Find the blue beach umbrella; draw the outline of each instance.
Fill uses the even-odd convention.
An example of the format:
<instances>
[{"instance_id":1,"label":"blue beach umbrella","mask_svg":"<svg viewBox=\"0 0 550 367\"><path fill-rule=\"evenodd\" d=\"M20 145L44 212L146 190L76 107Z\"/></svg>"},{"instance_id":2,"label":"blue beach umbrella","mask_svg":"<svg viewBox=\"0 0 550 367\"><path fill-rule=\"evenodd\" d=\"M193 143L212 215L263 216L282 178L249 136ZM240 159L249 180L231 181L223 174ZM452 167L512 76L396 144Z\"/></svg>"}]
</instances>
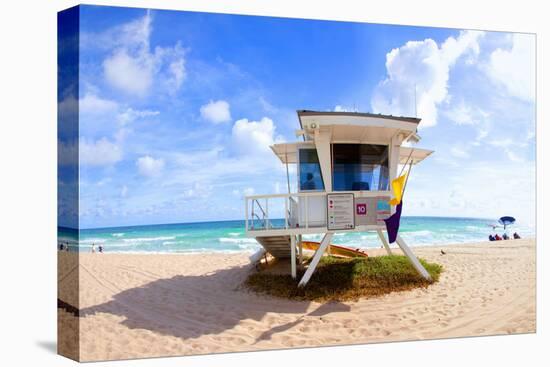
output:
<instances>
[{"instance_id":1,"label":"blue beach umbrella","mask_svg":"<svg viewBox=\"0 0 550 367\"><path fill-rule=\"evenodd\" d=\"M510 216L503 216L505 217L501 217L498 221L500 224L504 226L504 228L505 230L507 225L508 226L512 224L516 221L515 218L514 218Z\"/></svg>"}]
</instances>

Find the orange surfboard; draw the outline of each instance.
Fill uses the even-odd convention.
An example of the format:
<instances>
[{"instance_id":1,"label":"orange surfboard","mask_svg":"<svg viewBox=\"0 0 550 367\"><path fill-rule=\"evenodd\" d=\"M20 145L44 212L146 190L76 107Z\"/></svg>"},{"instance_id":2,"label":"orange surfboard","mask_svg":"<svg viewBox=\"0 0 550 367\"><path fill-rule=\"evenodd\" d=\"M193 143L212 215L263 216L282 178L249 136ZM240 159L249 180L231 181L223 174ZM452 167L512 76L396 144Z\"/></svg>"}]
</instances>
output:
<instances>
[{"instance_id":1,"label":"orange surfboard","mask_svg":"<svg viewBox=\"0 0 550 367\"><path fill-rule=\"evenodd\" d=\"M348 247L336 245L331 244L329 250L330 254L332 255L344 257L368 257L367 253L359 249L353 249ZM302 245L304 249L316 251L319 247L319 242L309 241L302 241Z\"/></svg>"}]
</instances>

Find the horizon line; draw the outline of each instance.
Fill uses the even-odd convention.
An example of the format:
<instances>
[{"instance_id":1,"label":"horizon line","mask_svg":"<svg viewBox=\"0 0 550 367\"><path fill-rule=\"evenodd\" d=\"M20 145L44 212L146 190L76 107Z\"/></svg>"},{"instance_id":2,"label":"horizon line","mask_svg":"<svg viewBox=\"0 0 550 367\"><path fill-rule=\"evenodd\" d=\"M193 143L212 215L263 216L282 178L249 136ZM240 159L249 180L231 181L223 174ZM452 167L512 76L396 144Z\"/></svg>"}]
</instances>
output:
<instances>
[{"instance_id":1,"label":"horizon line","mask_svg":"<svg viewBox=\"0 0 550 367\"><path fill-rule=\"evenodd\" d=\"M224 222L235 222L239 221L244 222L244 219L225 219L221 220L205 220L186 222L173 222L161 223L139 224L121 225L98 227L93 227L77 228L57 225L57 229L62 228L73 230L86 230L105 229L122 228L126 228L148 226L176 225L195 224L215 223ZM407 216L403 216L403 218L436 218L459 219L491 220L498 221L498 219L494 219L482 217L476 217L460 216L456 217L452 216L422 215L409 215ZM284 218L271 218L274 220L284 220Z\"/></svg>"}]
</instances>

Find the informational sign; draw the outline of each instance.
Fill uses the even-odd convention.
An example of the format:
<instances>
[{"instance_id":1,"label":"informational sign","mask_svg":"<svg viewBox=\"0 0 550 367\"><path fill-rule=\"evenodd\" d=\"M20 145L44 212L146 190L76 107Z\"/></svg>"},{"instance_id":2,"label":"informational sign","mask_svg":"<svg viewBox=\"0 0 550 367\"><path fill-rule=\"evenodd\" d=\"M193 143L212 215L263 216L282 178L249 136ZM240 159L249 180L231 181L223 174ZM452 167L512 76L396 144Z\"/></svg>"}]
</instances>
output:
<instances>
[{"instance_id":1,"label":"informational sign","mask_svg":"<svg viewBox=\"0 0 550 367\"><path fill-rule=\"evenodd\" d=\"M377 225L381 226L385 226L384 220L391 215L389 202L389 196L355 196L355 228L363 226L373 226Z\"/></svg>"},{"instance_id":2,"label":"informational sign","mask_svg":"<svg viewBox=\"0 0 550 367\"><path fill-rule=\"evenodd\" d=\"M377 200L377 224L380 225L384 225L384 220L388 218L391 214L391 208L389 204L390 197L378 197Z\"/></svg>"},{"instance_id":3,"label":"informational sign","mask_svg":"<svg viewBox=\"0 0 550 367\"><path fill-rule=\"evenodd\" d=\"M356 214L360 216L364 216L367 215L367 204L365 203L357 203L356 206Z\"/></svg>"},{"instance_id":4,"label":"informational sign","mask_svg":"<svg viewBox=\"0 0 550 367\"><path fill-rule=\"evenodd\" d=\"M374 212L370 198L364 197L355 197L355 226L361 226L373 224L376 219L372 217Z\"/></svg>"},{"instance_id":5,"label":"informational sign","mask_svg":"<svg viewBox=\"0 0 550 367\"><path fill-rule=\"evenodd\" d=\"M328 230L347 230L355 228L355 222L354 220L355 216L354 193L349 194L327 194L327 226Z\"/></svg>"}]
</instances>

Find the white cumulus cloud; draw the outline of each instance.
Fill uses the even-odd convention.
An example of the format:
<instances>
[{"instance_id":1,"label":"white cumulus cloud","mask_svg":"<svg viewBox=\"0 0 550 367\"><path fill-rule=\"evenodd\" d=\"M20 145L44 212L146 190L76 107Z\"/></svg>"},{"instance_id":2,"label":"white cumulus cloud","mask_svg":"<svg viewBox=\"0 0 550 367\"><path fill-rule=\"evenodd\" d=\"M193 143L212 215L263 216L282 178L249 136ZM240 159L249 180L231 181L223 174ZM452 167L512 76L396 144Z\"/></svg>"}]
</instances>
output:
<instances>
[{"instance_id":1,"label":"white cumulus cloud","mask_svg":"<svg viewBox=\"0 0 550 367\"><path fill-rule=\"evenodd\" d=\"M201 106L200 111L202 118L216 124L229 121L231 120L230 107L229 103L223 100L216 101L211 101L207 104Z\"/></svg>"},{"instance_id":2,"label":"white cumulus cloud","mask_svg":"<svg viewBox=\"0 0 550 367\"><path fill-rule=\"evenodd\" d=\"M122 150L119 145L104 137L96 141L91 141L82 137L79 142L79 159L81 164L95 166L111 165L121 160L122 158Z\"/></svg>"},{"instance_id":3,"label":"white cumulus cloud","mask_svg":"<svg viewBox=\"0 0 550 367\"><path fill-rule=\"evenodd\" d=\"M243 190L243 195L246 196L254 195L255 191L254 188L250 187L248 187Z\"/></svg>"},{"instance_id":4,"label":"white cumulus cloud","mask_svg":"<svg viewBox=\"0 0 550 367\"><path fill-rule=\"evenodd\" d=\"M147 155L139 158L136 162L136 165L140 174L147 177L154 177L160 175L164 167L164 159L156 159L152 157Z\"/></svg>"},{"instance_id":5,"label":"white cumulus cloud","mask_svg":"<svg viewBox=\"0 0 550 367\"><path fill-rule=\"evenodd\" d=\"M178 90L182 84L186 77L185 60L181 57L176 57L170 64L168 68L169 72L170 78L167 79L167 83L170 92L174 92Z\"/></svg>"},{"instance_id":6,"label":"white cumulus cloud","mask_svg":"<svg viewBox=\"0 0 550 367\"><path fill-rule=\"evenodd\" d=\"M334 108L334 112L357 112L357 110L358 109L347 106L337 105Z\"/></svg>"},{"instance_id":7,"label":"white cumulus cloud","mask_svg":"<svg viewBox=\"0 0 550 367\"><path fill-rule=\"evenodd\" d=\"M254 188L250 187L246 187L241 190L237 189L232 190L232 194L237 197L241 198L245 196L250 196L255 194L255 192Z\"/></svg>"},{"instance_id":8,"label":"white cumulus cloud","mask_svg":"<svg viewBox=\"0 0 550 367\"><path fill-rule=\"evenodd\" d=\"M469 158L470 156L470 155L465 147L455 146L453 146L450 151L451 155L452 155L457 158Z\"/></svg>"},{"instance_id":9,"label":"white cumulus cloud","mask_svg":"<svg viewBox=\"0 0 550 367\"><path fill-rule=\"evenodd\" d=\"M472 108L463 101L462 102L454 106L450 110L445 111L445 115L452 121L459 125L470 125L475 124L476 121L473 117Z\"/></svg>"},{"instance_id":10,"label":"white cumulus cloud","mask_svg":"<svg viewBox=\"0 0 550 367\"><path fill-rule=\"evenodd\" d=\"M396 115L405 115L414 116L415 112L418 117L422 118L421 128L437 125L438 105L448 97L448 82L450 70L459 58L465 54L474 59L479 53L478 39L485 33L477 31L462 31L458 37L450 37L439 46L432 38L421 41L410 41L399 48L394 49L386 55L386 63L387 77L376 86L371 101L371 106L374 112Z\"/></svg>"},{"instance_id":11,"label":"white cumulus cloud","mask_svg":"<svg viewBox=\"0 0 550 367\"><path fill-rule=\"evenodd\" d=\"M84 97L80 98L79 105L79 112L94 115L112 113L118 109L118 104L114 101L102 98L92 93L85 93Z\"/></svg>"},{"instance_id":12,"label":"white cumulus cloud","mask_svg":"<svg viewBox=\"0 0 550 367\"><path fill-rule=\"evenodd\" d=\"M103 65L106 79L111 85L120 90L137 95L145 95L151 86L153 81L154 65L154 60L146 53L135 57L131 56L127 50L123 49L117 51L111 56L105 60Z\"/></svg>"},{"instance_id":13,"label":"white cumulus cloud","mask_svg":"<svg viewBox=\"0 0 550 367\"><path fill-rule=\"evenodd\" d=\"M155 116L159 115L160 113L159 111L149 110L136 110L132 108L127 108L126 110L118 114L117 118L118 122L124 125L132 122L137 119Z\"/></svg>"},{"instance_id":14,"label":"white cumulus cloud","mask_svg":"<svg viewBox=\"0 0 550 367\"><path fill-rule=\"evenodd\" d=\"M250 121L247 119L241 119L236 121L232 129L232 137L236 150L242 153L262 153L271 152L269 146L275 143L275 126L272 120L264 116L260 121Z\"/></svg>"},{"instance_id":15,"label":"white cumulus cloud","mask_svg":"<svg viewBox=\"0 0 550 367\"><path fill-rule=\"evenodd\" d=\"M103 38L110 34L113 39L106 42L111 46L112 50L103 63L103 70L106 81L115 88L126 93L142 97L148 94L156 81L170 93L176 92L182 84L186 76L184 50L179 43L172 47L156 47L153 51L150 46L150 38L152 30L152 16L149 10L145 16L108 31L102 36L97 37Z\"/></svg>"},{"instance_id":16,"label":"white cumulus cloud","mask_svg":"<svg viewBox=\"0 0 550 367\"><path fill-rule=\"evenodd\" d=\"M499 48L495 50L491 53L490 60L487 69L488 74L497 85L504 86L510 95L514 96L527 101L533 101L535 96L535 36L527 34L518 34L511 35L511 47L507 49Z\"/></svg>"}]
</instances>

